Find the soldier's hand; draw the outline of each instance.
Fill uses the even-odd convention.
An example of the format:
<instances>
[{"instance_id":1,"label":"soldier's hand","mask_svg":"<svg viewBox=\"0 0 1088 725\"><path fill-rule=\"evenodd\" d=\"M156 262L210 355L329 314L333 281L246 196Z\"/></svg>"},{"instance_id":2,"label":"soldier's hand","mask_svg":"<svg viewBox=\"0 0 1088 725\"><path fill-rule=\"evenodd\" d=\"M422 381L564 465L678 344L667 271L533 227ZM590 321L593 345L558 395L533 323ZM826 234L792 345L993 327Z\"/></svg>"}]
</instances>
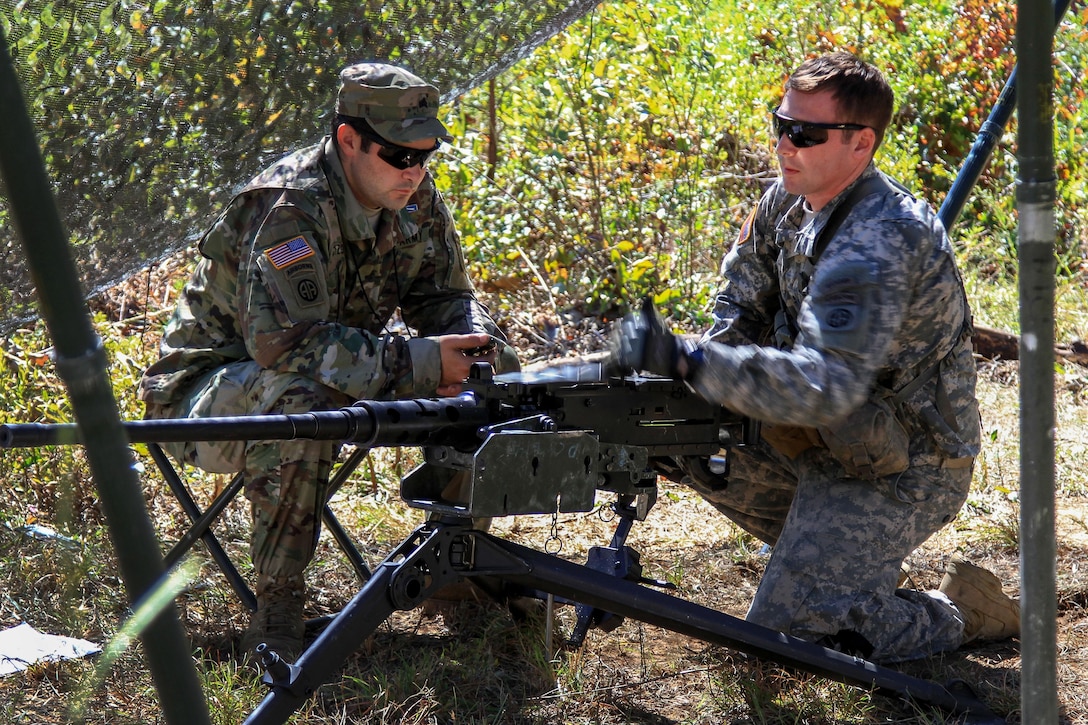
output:
<instances>
[{"instance_id":1,"label":"soldier's hand","mask_svg":"<svg viewBox=\"0 0 1088 725\"><path fill-rule=\"evenodd\" d=\"M611 343L610 370L618 374L643 371L680 379L677 366L682 353L682 340L667 330L663 320L649 298L645 298L640 312L629 313L619 323L613 331Z\"/></svg>"},{"instance_id":2,"label":"soldier's hand","mask_svg":"<svg viewBox=\"0 0 1088 725\"><path fill-rule=\"evenodd\" d=\"M452 396L461 392L462 384L469 376L472 366L479 361L494 365L498 353L493 339L485 333L443 335L438 338L441 354L441 380L436 392L441 396Z\"/></svg>"}]
</instances>

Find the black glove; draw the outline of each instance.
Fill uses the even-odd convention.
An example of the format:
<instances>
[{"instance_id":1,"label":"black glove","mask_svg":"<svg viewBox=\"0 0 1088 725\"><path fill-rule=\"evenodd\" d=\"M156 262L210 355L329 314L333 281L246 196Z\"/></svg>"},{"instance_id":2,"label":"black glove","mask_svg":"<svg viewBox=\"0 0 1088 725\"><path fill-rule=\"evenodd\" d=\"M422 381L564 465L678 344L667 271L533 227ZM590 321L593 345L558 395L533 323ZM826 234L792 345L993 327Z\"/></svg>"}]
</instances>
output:
<instances>
[{"instance_id":1,"label":"black glove","mask_svg":"<svg viewBox=\"0 0 1088 725\"><path fill-rule=\"evenodd\" d=\"M692 370L690 365L683 366L687 375L681 375L677 365L687 354L683 340L667 330L663 320L649 298L644 298L641 312L630 313L624 317L613 331L611 343L610 371L622 375L632 372L648 372L675 379L682 379L690 376Z\"/></svg>"}]
</instances>

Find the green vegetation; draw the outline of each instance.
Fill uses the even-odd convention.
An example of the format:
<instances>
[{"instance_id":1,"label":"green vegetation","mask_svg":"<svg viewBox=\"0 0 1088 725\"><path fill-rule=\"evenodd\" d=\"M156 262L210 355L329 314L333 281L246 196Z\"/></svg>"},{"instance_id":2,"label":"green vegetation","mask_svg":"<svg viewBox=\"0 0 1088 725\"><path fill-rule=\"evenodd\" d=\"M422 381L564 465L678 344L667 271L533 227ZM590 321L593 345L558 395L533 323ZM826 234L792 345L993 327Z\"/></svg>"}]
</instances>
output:
<instances>
[{"instance_id":1,"label":"green vegetation","mask_svg":"<svg viewBox=\"0 0 1088 725\"><path fill-rule=\"evenodd\" d=\"M704 326L719 260L775 168L766 121L784 75L810 52L851 48L886 71L897 92L898 112L877 162L938 207L1011 70L1013 2L805 1L785 12L779 4L740 0L609 1L496 80L460 97L449 115L457 141L434 170L458 218L470 262L490 305L536 357L600 348L600 341L572 323L584 316L605 323L650 292L680 330ZM538 620L522 624L492 611L460 610L462 617L399 613L380 629L343 673L303 708L296 722L419 723L441 722L930 723L935 716L834 683L755 666L734 655L628 621L613 633L593 633L582 651L557 654L543 646ZM80 448L0 450L0 628L25 620L44 630L106 642L129 616L97 497ZM992 565L1011 588L1017 573L1019 456L1015 364L985 363L980 387L987 444L962 518L911 559L915 586L936 587L944 557L958 549ZM658 508L632 535L649 575L670 579L687 598L742 615L761 568L759 546L683 488L665 484ZM1056 338L1065 342L1082 336L1088 322L1085 263L1088 229L1086 140L1088 118L1081 81L1088 73L1088 10L1080 8L1064 23L1056 39L1057 283ZM1012 332L1018 331L1014 127L1008 128L952 231L978 322ZM0 722L67 723L71 705L84 704L88 723L157 723L155 694L138 647L123 654L98 688L93 662L40 665L0 684ZM1071 722L1088 716L1076 686L1087 670L1077 628L1083 627L1085 519L1078 502L1088 489L1084 369L1065 364L1054 372L1059 393L1058 492L1069 537L1059 553L1064 679L1062 703ZM216 723L237 723L258 704L264 689L230 652L246 616L212 564L198 551L199 572L179 602ZM416 458L413 451L375 453L332 504L373 565L420 520L396 498L396 481ZM70 421L66 393L52 370L47 333L38 325L0 341L0 405L6 421ZM123 418L142 417L134 392L140 372L154 357L163 312L144 295L141 281L134 306L144 317L119 316L109 294L93 303ZM945 656L908 667L912 674L943 680L955 675L981 685L979 694L1003 715L1016 711L1019 694L1015 646ZM335 612L358 587L327 540L309 574L315 614ZM136 461L146 472L148 508L165 543L175 540L186 526L141 446ZM596 517L567 516L558 521L566 555L582 559L585 545L604 544L611 530ZM538 548L549 538L551 521L525 517L496 523L500 533ZM224 516L220 537L245 562L247 516L241 504ZM538 318L571 323L565 338L543 339ZM226 482L187 471L204 501ZM22 527L45 524L71 539L35 540ZM571 612L558 612L558 629L570 626ZM177 284L178 272L158 284Z\"/></svg>"},{"instance_id":2,"label":"green vegetation","mask_svg":"<svg viewBox=\"0 0 1088 725\"><path fill-rule=\"evenodd\" d=\"M649 291L672 313L677 326L702 326L718 261L775 169L766 116L779 98L782 78L809 53L849 48L884 70L897 93L897 113L877 160L880 165L938 208L1012 70L1015 3L804 2L786 14L774 3L662 1L646 3L616 2L567 30L557 41L498 79L492 94L484 87L462 99L456 109L457 147L448 156L442 181L458 209L465 242L481 280L520 275L525 286L540 288L542 302L573 305L584 313L612 315ZM1056 158L1059 180L1058 277L1081 284L1088 213L1080 202L1085 193L1084 141L1088 125L1080 80L1085 76L1088 34L1081 18L1066 19L1056 43ZM1016 263L1014 118L952 230L963 262L984 284L1013 285ZM1015 331L1015 317L1002 310L995 321ZM496 106L497 123L489 124L489 102ZM488 145L493 139L499 151L489 160Z\"/></svg>"}]
</instances>

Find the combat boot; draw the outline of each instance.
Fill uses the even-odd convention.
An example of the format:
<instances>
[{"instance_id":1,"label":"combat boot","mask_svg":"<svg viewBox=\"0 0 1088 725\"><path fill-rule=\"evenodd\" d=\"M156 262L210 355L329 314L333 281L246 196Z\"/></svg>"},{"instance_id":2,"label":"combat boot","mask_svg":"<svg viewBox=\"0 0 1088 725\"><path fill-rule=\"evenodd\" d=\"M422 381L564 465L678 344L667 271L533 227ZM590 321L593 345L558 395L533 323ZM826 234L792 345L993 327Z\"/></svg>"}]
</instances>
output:
<instances>
[{"instance_id":1,"label":"combat boot","mask_svg":"<svg viewBox=\"0 0 1088 725\"><path fill-rule=\"evenodd\" d=\"M284 660L292 664L302 652L304 642L305 626L303 615L305 599L305 587L302 575L279 577L259 575L257 585L257 610L253 614L241 642L241 649L245 656L252 656L257 645L264 643Z\"/></svg>"},{"instance_id":2,"label":"combat boot","mask_svg":"<svg viewBox=\"0 0 1088 725\"><path fill-rule=\"evenodd\" d=\"M976 640L1000 640L1020 635L1020 603L1004 594L1000 581L993 573L955 557L949 563L939 588L956 606L964 618L964 643Z\"/></svg>"},{"instance_id":3,"label":"combat boot","mask_svg":"<svg viewBox=\"0 0 1088 725\"><path fill-rule=\"evenodd\" d=\"M896 588L902 588L910 579L911 566L905 561L901 563L900 570L898 575Z\"/></svg>"}]
</instances>

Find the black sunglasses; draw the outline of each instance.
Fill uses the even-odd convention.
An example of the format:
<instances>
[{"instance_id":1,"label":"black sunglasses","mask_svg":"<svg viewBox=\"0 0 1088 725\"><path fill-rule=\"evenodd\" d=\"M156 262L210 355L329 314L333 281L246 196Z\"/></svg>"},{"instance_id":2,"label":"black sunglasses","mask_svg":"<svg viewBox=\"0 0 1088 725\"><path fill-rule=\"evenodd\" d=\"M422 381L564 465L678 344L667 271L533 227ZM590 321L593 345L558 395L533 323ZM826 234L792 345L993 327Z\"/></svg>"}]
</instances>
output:
<instances>
[{"instance_id":1,"label":"black sunglasses","mask_svg":"<svg viewBox=\"0 0 1088 725\"><path fill-rule=\"evenodd\" d=\"M385 139L379 135L365 124L350 124L355 131L380 147L377 153L378 157L391 166L400 170L409 169L417 165L424 168L440 147L442 143L439 139L431 149L416 149L399 145Z\"/></svg>"},{"instance_id":2,"label":"black sunglasses","mask_svg":"<svg viewBox=\"0 0 1088 725\"><path fill-rule=\"evenodd\" d=\"M805 122L780 116L776 108L772 113L772 118L774 137L777 141L784 134L788 137L791 143L798 148L808 148L825 143L828 139L828 130L860 130L868 127L862 124L848 123L831 123Z\"/></svg>"}]
</instances>

